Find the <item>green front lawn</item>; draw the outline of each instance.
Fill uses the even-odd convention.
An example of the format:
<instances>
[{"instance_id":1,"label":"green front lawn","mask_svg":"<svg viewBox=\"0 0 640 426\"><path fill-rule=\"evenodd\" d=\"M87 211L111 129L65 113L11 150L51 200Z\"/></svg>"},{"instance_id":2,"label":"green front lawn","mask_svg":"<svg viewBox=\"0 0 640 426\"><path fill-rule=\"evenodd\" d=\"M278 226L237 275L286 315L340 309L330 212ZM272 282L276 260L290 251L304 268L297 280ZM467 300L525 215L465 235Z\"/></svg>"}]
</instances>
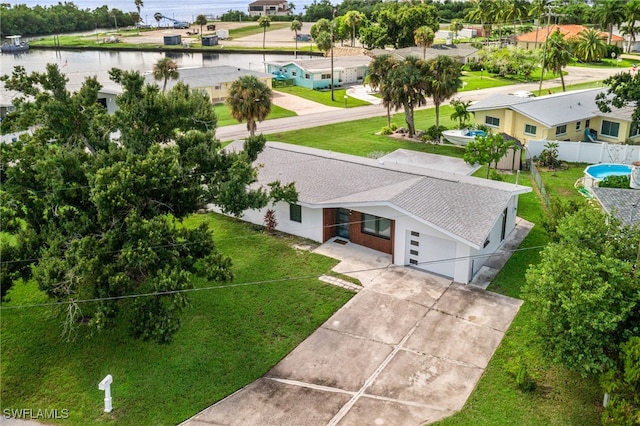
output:
<instances>
[{"instance_id":1,"label":"green front lawn","mask_svg":"<svg viewBox=\"0 0 640 426\"><path fill-rule=\"evenodd\" d=\"M334 88L334 97L335 101L332 100L330 90L324 91L313 90L297 86L291 86L273 89L277 91L293 95L328 106L344 108L346 104L347 108L371 105L370 103L354 98L348 96L346 94L346 89ZM346 102L344 97L347 96Z\"/></svg>"},{"instance_id":2,"label":"green front lawn","mask_svg":"<svg viewBox=\"0 0 640 426\"><path fill-rule=\"evenodd\" d=\"M316 329L353 295L346 290L323 283L313 278L330 270L337 261L322 256L293 249L291 244L301 239L288 236L270 236L243 222L213 214L190 217L186 226L194 226L202 222L210 224L218 249L233 259L235 278L232 284L249 284L193 292L188 295L191 305L183 314L182 327L169 346L134 340L128 336L125 324L119 323L117 328L92 335L92 331L81 326L74 341L68 342L61 340L59 309L53 307L5 308L48 301L33 282L16 285L8 294L9 301L3 304L1 329L1 409L68 409L69 418L58 423L81 425L100 423L130 425L177 424L260 377ZM104 393L96 386L108 374L112 374L113 413L102 413ZM216 283L197 281L194 285L200 289Z\"/></svg>"},{"instance_id":3,"label":"green front lawn","mask_svg":"<svg viewBox=\"0 0 640 426\"><path fill-rule=\"evenodd\" d=\"M237 38L244 37L257 34L262 34L265 30L257 24L257 21L256 23L238 28L233 29L229 30L229 34L232 39ZM271 31L290 27L290 22L271 22L269 27L266 30L267 34L270 30ZM291 32L292 36L292 41L294 36L294 32ZM268 40L268 34L267 37Z\"/></svg>"},{"instance_id":4,"label":"green front lawn","mask_svg":"<svg viewBox=\"0 0 640 426\"><path fill-rule=\"evenodd\" d=\"M218 127L229 126L229 125L240 124L238 121L231 116L230 108L226 104L222 103L214 104L214 108L217 118ZM267 120L296 116L298 115L294 112L272 104L271 112L267 118Z\"/></svg>"}]
</instances>

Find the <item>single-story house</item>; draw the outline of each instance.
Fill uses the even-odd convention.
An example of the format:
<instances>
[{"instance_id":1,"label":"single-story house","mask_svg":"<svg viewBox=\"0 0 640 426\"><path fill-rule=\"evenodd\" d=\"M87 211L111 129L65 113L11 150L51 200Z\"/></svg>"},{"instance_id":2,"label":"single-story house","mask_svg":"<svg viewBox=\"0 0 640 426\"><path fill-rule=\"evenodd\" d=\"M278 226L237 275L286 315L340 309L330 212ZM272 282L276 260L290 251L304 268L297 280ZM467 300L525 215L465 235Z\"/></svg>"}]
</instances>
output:
<instances>
[{"instance_id":1,"label":"single-story house","mask_svg":"<svg viewBox=\"0 0 640 426\"><path fill-rule=\"evenodd\" d=\"M547 35L551 35L557 30L561 32L566 40L567 39L576 38L581 31L589 29L589 28L582 25L572 24L565 25L554 25L541 27L537 30L515 36L515 40L517 47L523 48L529 50L538 48L542 48L547 39ZM612 39L612 44L623 49L624 38L619 36L620 35L613 34ZM608 40L608 33L604 32L599 32L601 38L607 42Z\"/></svg>"},{"instance_id":2,"label":"single-story house","mask_svg":"<svg viewBox=\"0 0 640 426\"><path fill-rule=\"evenodd\" d=\"M478 51L480 50L475 48L468 43L459 43L457 44L435 44L427 48L425 58L428 60L436 58L438 56L449 56L455 59L462 64L478 61ZM373 49L369 52L373 57L385 54L389 54L399 60L402 60L409 56L412 56L421 59L423 58L423 48L418 46L414 46L404 48L391 50L383 49Z\"/></svg>"},{"instance_id":3,"label":"single-story house","mask_svg":"<svg viewBox=\"0 0 640 426\"><path fill-rule=\"evenodd\" d=\"M323 89L331 87L331 58L321 57L323 58L303 59L297 59L286 61L282 61L266 62L267 68L267 72L277 77L294 79L294 85L312 89ZM364 55L357 55L353 56L335 56L333 62L333 82L334 86L351 83L362 83L367 72L371 57Z\"/></svg>"},{"instance_id":4,"label":"single-story house","mask_svg":"<svg viewBox=\"0 0 640 426\"><path fill-rule=\"evenodd\" d=\"M605 212L615 215L624 225L640 224L640 190L636 189L606 188L593 187L590 190L602 207Z\"/></svg>"},{"instance_id":5,"label":"single-story house","mask_svg":"<svg viewBox=\"0 0 640 426\"><path fill-rule=\"evenodd\" d=\"M633 107L625 107L620 109L612 108L612 113L604 113L599 110L595 101L596 95L606 90L602 88L560 93L539 97L524 98L505 94L494 94L471 105L467 110L474 113L476 124L483 124L497 132L507 133L526 144L528 140L559 140L566 141L599 140L611 143L621 143L628 139L636 142L640 137L640 126L632 121ZM586 132L588 128L591 137L587 137Z\"/></svg>"},{"instance_id":6,"label":"single-story house","mask_svg":"<svg viewBox=\"0 0 640 426\"><path fill-rule=\"evenodd\" d=\"M501 245L502 241L515 227L519 195L531 191L530 187L483 179L417 166L415 162L390 161L360 157L270 141L255 162L260 166L257 185L265 187L269 183L277 180L284 184L294 182L299 195L297 205L280 202L260 210L246 210L241 219L256 224L263 225L266 209L275 210L279 230L320 242L337 238L392 255L393 264L411 266L447 277L461 283L469 283L487 260ZM241 150L244 141L235 141L226 149Z\"/></svg>"},{"instance_id":7,"label":"single-story house","mask_svg":"<svg viewBox=\"0 0 640 426\"><path fill-rule=\"evenodd\" d=\"M287 0L257 0L249 4L248 8L249 16L286 16L291 14Z\"/></svg>"},{"instance_id":8,"label":"single-story house","mask_svg":"<svg viewBox=\"0 0 640 426\"><path fill-rule=\"evenodd\" d=\"M225 100L228 94L228 90L234 81L243 76L252 75L271 88L273 75L262 72L245 69L226 65L221 66L190 68L182 68L178 70L180 77L176 80L167 80L167 90L174 86L179 81L189 85L190 88L203 90L207 92L213 102L221 102ZM162 82L154 79L151 73L145 76L146 83L163 85Z\"/></svg>"}]
</instances>

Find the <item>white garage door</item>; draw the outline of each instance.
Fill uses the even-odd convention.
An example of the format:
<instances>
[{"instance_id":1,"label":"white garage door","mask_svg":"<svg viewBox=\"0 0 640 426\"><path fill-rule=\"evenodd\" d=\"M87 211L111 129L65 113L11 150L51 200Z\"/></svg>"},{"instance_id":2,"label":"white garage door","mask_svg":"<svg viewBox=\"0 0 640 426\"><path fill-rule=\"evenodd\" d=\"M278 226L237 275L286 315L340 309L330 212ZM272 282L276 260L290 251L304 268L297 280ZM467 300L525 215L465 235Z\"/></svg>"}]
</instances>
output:
<instances>
[{"instance_id":1,"label":"white garage door","mask_svg":"<svg viewBox=\"0 0 640 426\"><path fill-rule=\"evenodd\" d=\"M408 259L409 265L432 272L451 278L454 276L455 265L456 245L454 241L436 237L414 231L407 231L407 245L405 258Z\"/></svg>"}]
</instances>

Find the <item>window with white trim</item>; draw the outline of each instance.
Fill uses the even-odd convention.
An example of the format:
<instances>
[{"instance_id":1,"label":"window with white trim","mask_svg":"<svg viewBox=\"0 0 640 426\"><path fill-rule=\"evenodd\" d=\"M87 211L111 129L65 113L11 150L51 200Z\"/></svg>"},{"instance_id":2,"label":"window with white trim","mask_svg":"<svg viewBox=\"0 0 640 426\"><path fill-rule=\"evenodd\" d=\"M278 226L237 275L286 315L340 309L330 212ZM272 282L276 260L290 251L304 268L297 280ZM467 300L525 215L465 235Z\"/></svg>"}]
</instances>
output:
<instances>
[{"instance_id":1,"label":"window with white trim","mask_svg":"<svg viewBox=\"0 0 640 426\"><path fill-rule=\"evenodd\" d=\"M632 122L631 127L630 125L629 137L635 137L640 135L640 122Z\"/></svg>"},{"instance_id":2,"label":"window with white trim","mask_svg":"<svg viewBox=\"0 0 640 426\"><path fill-rule=\"evenodd\" d=\"M567 132L567 128L566 123L565 125L561 125L556 127L556 133L555 131L556 136L563 135L565 135Z\"/></svg>"},{"instance_id":3,"label":"window with white trim","mask_svg":"<svg viewBox=\"0 0 640 426\"><path fill-rule=\"evenodd\" d=\"M325 73L327 74L322 74L321 77L321 79L329 79L331 78L331 74L329 73Z\"/></svg>"},{"instance_id":4,"label":"window with white trim","mask_svg":"<svg viewBox=\"0 0 640 426\"><path fill-rule=\"evenodd\" d=\"M535 136L537 132L537 128L535 125L525 124L524 134Z\"/></svg>"},{"instance_id":5,"label":"window with white trim","mask_svg":"<svg viewBox=\"0 0 640 426\"><path fill-rule=\"evenodd\" d=\"M499 127L500 125L500 119L496 117L489 116L485 116L485 124L492 127Z\"/></svg>"},{"instance_id":6,"label":"window with white trim","mask_svg":"<svg viewBox=\"0 0 640 426\"><path fill-rule=\"evenodd\" d=\"M614 137L618 137L619 133L620 123L603 120L602 122L601 131L601 135L605 136Z\"/></svg>"}]
</instances>

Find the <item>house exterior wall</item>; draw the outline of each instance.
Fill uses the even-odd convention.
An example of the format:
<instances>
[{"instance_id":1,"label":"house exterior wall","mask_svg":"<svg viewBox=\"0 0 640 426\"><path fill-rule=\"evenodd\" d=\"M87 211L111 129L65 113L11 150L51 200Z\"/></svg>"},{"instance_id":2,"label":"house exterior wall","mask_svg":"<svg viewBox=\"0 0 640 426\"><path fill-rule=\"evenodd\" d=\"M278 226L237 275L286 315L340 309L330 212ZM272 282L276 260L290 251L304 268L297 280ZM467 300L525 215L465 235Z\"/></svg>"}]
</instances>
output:
<instances>
[{"instance_id":1,"label":"house exterior wall","mask_svg":"<svg viewBox=\"0 0 640 426\"><path fill-rule=\"evenodd\" d=\"M289 15L289 9L287 0L277 4L256 4L256 2L249 4L248 13L250 17L257 16L285 16Z\"/></svg>"},{"instance_id":2,"label":"house exterior wall","mask_svg":"<svg viewBox=\"0 0 640 426\"><path fill-rule=\"evenodd\" d=\"M394 255L394 233L395 221L391 219L391 235L390 239L381 238L367 234L362 232L362 224L364 220L362 212L352 210L350 217L350 222L349 231L350 241L356 244L361 245L389 254ZM376 216L380 216L378 213Z\"/></svg>"},{"instance_id":3,"label":"house exterior wall","mask_svg":"<svg viewBox=\"0 0 640 426\"><path fill-rule=\"evenodd\" d=\"M323 242L323 224L322 209L301 206L301 222L297 222L290 220L290 215L289 204L285 202L279 202L272 206L268 206L259 210L245 210L241 219L257 225L264 225L264 217L267 210L271 209L275 210L275 215L278 223L276 230L310 239L317 242Z\"/></svg>"},{"instance_id":4,"label":"house exterior wall","mask_svg":"<svg viewBox=\"0 0 640 426\"><path fill-rule=\"evenodd\" d=\"M597 132L597 139L612 143L621 143L628 139L635 141L640 140L640 135L629 137L631 122L609 117L594 116L588 120L573 121L562 124L566 126L566 134L556 134L556 126L549 127L529 117L507 108L475 112L475 124L486 124L486 117L498 118L500 122L499 126L489 126L494 132L504 132L519 140L525 145L530 140L538 140L542 139L579 141L585 139L585 130L587 126ZM607 121L619 124L618 137L602 135L602 121ZM536 133L530 133L533 125Z\"/></svg>"},{"instance_id":5,"label":"house exterior wall","mask_svg":"<svg viewBox=\"0 0 640 426\"><path fill-rule=\"evenodd\" d=\"M200 89L205 91L209 96L212 102L216 103L224 101L228 96L229 90L233 82L229 81L227 82L222 82L211 86L201 87L192 87L195 89ZM258 80L272 89L272 77L258 77Z\"/></svg>"}]
</instances>

